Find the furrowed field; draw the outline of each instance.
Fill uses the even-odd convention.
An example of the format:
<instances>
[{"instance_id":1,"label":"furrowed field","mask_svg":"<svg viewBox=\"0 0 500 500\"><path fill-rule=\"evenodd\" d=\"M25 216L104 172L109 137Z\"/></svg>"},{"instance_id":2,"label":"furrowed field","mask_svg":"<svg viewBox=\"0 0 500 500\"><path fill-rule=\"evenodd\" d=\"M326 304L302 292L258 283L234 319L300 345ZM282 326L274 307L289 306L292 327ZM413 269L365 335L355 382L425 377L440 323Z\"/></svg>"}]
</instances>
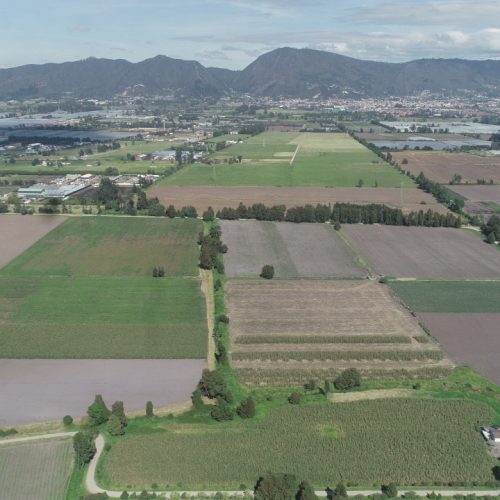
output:
<instances>
[{"instance_id":1,"label":"furrowed field","mask_svg":"<svg viewBox=\"0 0 500 500\"><path fill-rule=\"evenodd\" d=\"M240 382L248 386L280 386L301 385L312 378L321 382L336 376L343 369L357 367L367 378L411 378L417 376L425 378L440 376L450 370L451 364L443 355L438 346L420 327L415 319L393 299L387 288L373 281L343 280L278 280L270 282L253 280L237 280L226 283L227 303L230 319L231 349L231 364Z\"/></svg>"},{"instance_id":2,"label":"furrowed field","mask_svg":"<svg viewBox=\"0 0 500 500\"><path fill-rule=\"evenodd\" d=\"M46 499L60 499L64 498L72 467L73 452L71 440L61 441L0 445L0 497L11 500Z\"/></svg>"},{"instance_id":3,"label":"furrowed field","mask_svg":"<svg viewBox=\"0 0 500 500\"><path fill-rule=\"evenodd\" d=\"M2 324L0 335L0 350L2 357L13 358L204 358L206 350L206 328L205 307L199 281L193 278L171 278L155 279L151 277L43 277L21 278L0 276L0 320Z\"/></svg>"},{"instance_id":4,"label":"furrowed field","mask_svg":"<svg viewBox=\"0 0 500 500\"><path fill-rule=\"evenodd\" d=\"M10 276L71 275L87 276L94 275L119 276L150 276L154 266L164 266L167 276L196 276L198 255L197 238L202 225L199 221L191 219L141 218L97 217L75 217L68 220L30 248L4 269L1 274Z\"/></svg>"},{"instance_id":5,"label":"furrowed field","mask_svg":"<svg viewBox=\"0 0 500 500\"><path fill-rule=\"evenodd\" d=\"M247 139L244 144L237 144L213 155L218 165L191 165L160 182L159 185L184 186L208 185L223 186L324 186L355 187L361 179L364 186L394 187L414 187L414 183L346 134L306 134L266 132ZM241 163L226 164L227 159L241 157Z\"/></svg>"},{"instance_id":6,"label":"furrowed field","mask_svg":"<svg viewBox=\"0 0 500 500\"><path fill-rule=\"evenodd\" d=\"M283 471L311 481L317 489L332 486L339 481L354 485L378 487L390 481L405 485L491 480L493 462L475 425L491 421L491 413L488 407L474 402L453 400L445 401L418 399L393 399L336 404L325 403L302 406L286 406L273 411L259 421L211 425L201 424L177 424L162 420L146 428L131 423L126 436L116 440L103 463L101 478L118 489L126 487L141 488L156 483L161 487L183 485L193 488L236 488L242 483L251 488L259 476L269 471Z\"/></svg>"}]
</instances>

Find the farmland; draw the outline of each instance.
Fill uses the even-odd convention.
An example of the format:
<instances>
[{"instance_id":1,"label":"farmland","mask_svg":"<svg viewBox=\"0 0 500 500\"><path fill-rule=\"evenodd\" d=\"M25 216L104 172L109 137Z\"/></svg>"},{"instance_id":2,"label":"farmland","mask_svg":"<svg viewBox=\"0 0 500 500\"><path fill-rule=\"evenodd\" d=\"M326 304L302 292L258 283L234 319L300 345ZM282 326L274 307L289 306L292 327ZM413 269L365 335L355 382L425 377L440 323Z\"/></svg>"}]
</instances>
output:
<instances>
[{"instance_id":1,"label":"farmland","mask_svg":"<svg viewBox=\"0 0 500 500\"><path fill-rule=\"evenodd\" d=\"M236 144L220 152L214 154L215 165L191 165L158 183L167 186L296 186L355 187L362 180L364 186L397 187L414 187L414 183L384 162L373 153L345 134L303 134L266 132L250 138L243 144ZM241 163L226 164L227 158L241 157ZM292 166L291 161L297 150L297 154Z\"/></svg>"},{"instance_id":2,"label":"farmland","mask_svg":"<svg viewBox=\"0 0 500 500\"><path fill-rule=\"evenodd\" d=\"M319 277L362 276L367 273L356 263L354 254L330 226L322 224L300 224L243 220L245 221L221 221L221 227L224 241L229 249L225 257L226 272L230 276L256 276L260 274L263 265L270 264L274 266L276 276L281 278L300 277Z\"/></svg>"},{"instance_id":3,"label":"farmland","mask_svg":"<svg viewBox=\"0 0 500 500\"><path fill-rule=\"evenodd\" d=\"M187 401L193 390L205 365L205 360L148 359L102 360L9 360L1 359L0 364L0 376L2 383L0 390L0 406L2 410L0 417L0 427L12 426L36 422L59 421L63 415L69 414L75 416L84 415L88 406L96 393L102 394L108 405L117 400L123 401L127 411L143 410L147 400L153 400L155 407Z\"/></svg>"},{"instance_id":4,"label":"farmland","mask_svg":"<svg viewBox=\"0 0 500 500\"><path fill-rule=\"evenodd\" d=\"M65 219L64 217L50 216L29 217L18 215L4 215L0 217L0 233L2 236L0 242L0 269L46 234L62 223Z\"/></svg>"},{"instance_id":5,"label":"farmland","mask_svg":"<svg viewBox=\"0 0 500 500\"><path fill-rule=\"evenodd\" d=\"M500 366L498 360L498 354L500 350L500 335L498 334L500 322L500 313L422 313L417 316L437 339L447 353L456 363L470 367L496 383L500 385Z\"/></svg>"},{"instance_id":6,"label":"farmland","mask_svg":"<svg viewBox=\"0 0 500 500\"><path fill-rule=\"evenodd\" d=\"M155 218L139 219L111 217L74 217L69 220L31 247L3 270L1 274L13 276L53 275L76 276L102 275L109 276L150 276L154 266L164 266L167 276L197 275L198 250L196 245L198 232L201 228L201 222L194 220Z\"/></svg>"},{"instance_id":7,"label":"farmland","mask_svg":"<svg viewBox=\"0 0 500 500\"><path fill-rule=\"evenodd\" d=\"M500 183L500 157L488 157L465 153L429 152L414 152L407 151L401 152L393 153L393 159L401 165L405 157L409 162L402 166L405 170L409 171L416 176L421 172L428 178L436 182L448 184L455 174L462 176L462 182L476 184L478 179L483 179L488 182L492 179L494 183Z\"/></svg>"},{"instance_id":8,"label":"farmland","mask_svg":"<svg viewBox=\"0 0 500 500\"><path fill-rule=\"evenodd\" d=\"M413 370L424 370L449 369L451 365L443 356L437 345L428 338L413 317L395 301L386 287L371 281L308 280L270 282L237 280L226 283L227 301L230 318L232 365L241 382L247 385L282 385L299 384L311 378L331 378L342 369L354 366L367 376L382 377L393 377L399 371L410 377Z\"/></svg>"},{"instance_id":9,"label":"farmland","mask_svg":"<svg viewBox=\"0 0 500 500\"><path fill-rule=\"evenodd\" d=\"M42 499L63 499L71 473L73 453L71 440L58 441L42 442L4 445L0 445L0 489L2 498L13 500Z\"/></svg>"},{"instance_id":10,"label":"farmland","mask_svg":"<svg viewBox=\"0 0 500 500\"><path fill-rule=\"evenodd\" d=\"M155 280L150 277L139 278L73 277L39 277L25 278L0 276L0 310L2 325L0 336L0 346L2 357L13 358L203 358L206 351L206 331L204 302L199 281L195 279L173 278Z\"/></svg>"},{"instance_id":11,"label":"farmland","mask_svg":"<svg viewBox=\"0 0 500 500\"><path fill-rule=\"evenodd\" d=\"M247 206L257 203L262 203L267 206L278 205L284 205L288 208L308 204L333 204L337 202L346 202L366 204L371 203L380 203L395 208L402 208L405 212L431 209L441 213L447 213L446 208L440 204L429 194L415 188L380 188L367 187L359 188L355 187L339 188L315 187L247 187L189 186L185 187L173 186L160 186L156 185L147 191L149 196L158 198L166 206L172 204L178 207L193 205L200 214L210 206L216 211L226 207L237 208L240 202Z\"/></svg>"},{"instance_id":12,"label":"farmland","mask_svg":"<svg viewBox=\"0 0 500 500\"><path fill-rule=\"evenodd\" d=\"M469 214L482 216L487 218L492 215L500 213L500 185L455 185L450 187L451 190L457 193L465 198L465 211Z\"/></svg>"},{"instance_id":13,"label":"farmland","mask_svg":"<svg viewBox=\"0 0 500 500\"><path fill-rule=\"evenodd\" d=\"M426 281L404 282L390 282L390 286L396 293L413 311L429 313L437 312L460 313L500 313L500 281Z\"/></svg>"},{"instance_id":14,"label":"farmland","mask_svg":"<svg viewBox=\"0 0 500 500\"><path fill-rule=\"evenodd\" d=\"M393 399L339 404L323 403L300 406L287 405L269 413L262 420L214 425L160 421L152 424L148 433L139 426L129 428L127 435L114 443L102 466L102 474L110 483L122 489L125 484L137 488L146 487L154 482L160 485L186 484L208 488L236 487L242 483L251 486L257 477L270 470L286 471L300 478L306 478L318 488L332 487L340 480L353 484L380 487L381 481L394 481L401 485L435 482L485 481L491 479L492 459L488 456L482 438L475 429L477 422L489 422L492 416L488 407L471 401L410 399Z\"/></svg>"},{"instance_id":15,"label":"farmland","mask_svg":"<svg viewBox=\"0 0 500 500\"><path fill-rule=\"evenodd\" d=\"M449 278L453 279L500 278L500 265L497 251L482 241L477 235L464 230L445 228L403 227L371 225L344 225L342 230L349 240L360 252L377 273L388 276L424 278Z\"/></svg>"}]
</instances>

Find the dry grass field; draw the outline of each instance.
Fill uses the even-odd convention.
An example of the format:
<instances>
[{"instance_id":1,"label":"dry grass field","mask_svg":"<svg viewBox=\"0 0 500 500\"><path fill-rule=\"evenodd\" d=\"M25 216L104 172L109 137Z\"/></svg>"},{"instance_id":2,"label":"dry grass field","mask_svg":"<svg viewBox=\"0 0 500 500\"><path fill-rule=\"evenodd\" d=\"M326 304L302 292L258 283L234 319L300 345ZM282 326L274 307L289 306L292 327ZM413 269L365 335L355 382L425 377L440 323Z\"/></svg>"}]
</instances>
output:
<instances>
[{"instance_id":1,"label":"dry grass field","mask_svg":"<svg viewBox=\"0 0 500 500\"><path fill-rule=\"evenodd\" d=\"M10 215L0 215L0 269L46 234L63 222L67 218L59 216L32 216Z\"/></svg>"},{"instance_id":2,"label":"dry grass field","mask_svg":"<svg viewBox=\"0 0 500 500\"><path fill-rule=\"evenodd\" d=\"M448 184L455 174L462 176L462 182L476 183L478 179L484 179L489 182L490 178L496 183L500 183L500 157L485 157L467 153L425 152L405 151L393 153L393 159L399 163L403 168L416 176L422 171L425 176L436 182ZM403 158L408 159L408 164L402 166Z\"/></svg>"},{"instance_id":3,"label":"dry grass field","mask_svg":"<svg viewBox=\"0 0 500 500\"><path fill-rule=\"evenodd\" d=\"M417 315L425 325L438 340L451 359L458 364L465 365L477 371L497 384L500 384L500 364L498 358L500 351L500 337L499 332L500 314L496 313L424 313Z\"/></svg>"},{"instance_id":4,"label":"dry grass field","mask_svg":"<svg viewBox=\"0 0 500 500\"><path fill-rule=\"evenodd\" d=\"M311 378L323 379L332 377L341 370L350 367L358 367L366 376L379 377L410 376L414 373L434 375L437 369L447 369L452 365L443 356L439 348L420 327L416 319L393 298L389 288L372 281L346 280L320 280L274 281L239 280L227 282L226 287L230 324L232 365L240 379L245 385L279 385L301 383Z\"/></svg>"},{"instance_id":5,"label":"dry grass field","mask_svg":"<svg viewBox=\"0 0 500 500\"><path fill-rule=\"evenodd\" d=\"M467 279L476 278L500 278L500 261L498 251L490 245L486 244L477 235L465 230L445 228L406 227L375 225L344 225L341 230L366 259L374 270L381 275L398 277Z\"/></svg>"},{"instance_id":6,"label":"dry grass field","mask_svg":"<svg viewBox=\"0 0 500 500\"><path fill-rule=\"evenodd\" d=\"M226 272L229 276L259 276L263 265L270 264L275 267L275 276L280 278L303 277L315 278L364 276L366 273L356 262L355 256L331 226L325 224L305 223L301 224L247 220L240 221L221 221L223 241L228 245L228 252L224 257Z\"/></svg>"},{"instance_id":7,"label":"dry grass field","mask_svg":"<svg viewBox=\"0 0 500 500\"><path fill-rule=\"evenodd\" d=\"M330 204L345 202L365 204L372 203L380 203L395 208L402 208L406 213L413 210L430 209L442 213L447 213L447 209L436 201L431 195L415 188L380 188L365 187L361 188L353 187L342 188L312 187L256 187L192 186L154 186L148 192L148 196L157 197L166 206L172 204L177 207L193 205L200 214L210 206L216 211L226 207L237 208L240 202L247 206L257 203L262 203L269 206L276 205L284 205L288 208L309 204Z\"/></svg>"},{"instance_id":8,"label":"dry grass field","mask_svg":"<svg viewBox=\"0 0 500 500\"><path fill-rule=\"evenodd\" d=\"M69 439L61 440L5 445L0 445L0 498L7 500L57 500L65 498L66 488L71 474L73 459L72 441Z\"/></svg>"}]
</instances>

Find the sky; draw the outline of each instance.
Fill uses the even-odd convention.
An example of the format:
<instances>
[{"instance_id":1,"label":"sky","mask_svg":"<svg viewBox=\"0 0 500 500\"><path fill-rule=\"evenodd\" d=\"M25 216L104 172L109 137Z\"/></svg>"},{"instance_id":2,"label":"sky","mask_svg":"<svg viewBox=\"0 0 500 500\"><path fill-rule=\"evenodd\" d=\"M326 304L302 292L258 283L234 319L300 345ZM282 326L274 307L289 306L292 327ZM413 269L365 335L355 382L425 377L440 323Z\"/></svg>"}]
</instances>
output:
<instances>
[{"instance_id":1,"label":"sky","mask_svg":"<svg viewBox=\"0 0 500 500\"><path fill-rule=\"evenodd\" d=\"M196 60L207 66L242 69L263 53L284 46L324 50L362 59L399 62L422 58L500 59L500 0L494 0L286 0L49 0L0 1L0 68L34 63L59 62L98 57L129 60L135 62L161 54L176 58Z\"/></svg>"}]
</instances>

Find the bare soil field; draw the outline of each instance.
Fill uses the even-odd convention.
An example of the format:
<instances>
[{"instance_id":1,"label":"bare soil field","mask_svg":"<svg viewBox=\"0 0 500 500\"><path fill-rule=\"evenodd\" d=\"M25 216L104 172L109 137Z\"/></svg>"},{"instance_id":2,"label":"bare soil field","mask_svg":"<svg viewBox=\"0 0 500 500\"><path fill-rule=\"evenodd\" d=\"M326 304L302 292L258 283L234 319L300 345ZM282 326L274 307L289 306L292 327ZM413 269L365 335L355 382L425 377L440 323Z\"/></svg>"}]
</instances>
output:
<instances>
[{"instance_id":1,"label":"bare soil field","mask_svg":"<svg viewBox=\"0 0 500 500\"><path fill-rule=\"evenodd\" d=\"M62 216L54 216L46 215L34 216L10 215L0 215L0 269L50 231L67 219Z\"/></svg>"},{"instance_id":2,"label":"bare soil field","mask_svg":"<svg viewBox=\"0 0 500 500\"><path fill-rule=\"evenodd\" d=\"M341 230L366 259L375 271L381 275L397 277L470 279L471 278L500 278L500 258L497 250L483 242L477 235L465 230L446 228L407 227L375 225L344 225Z\"/></svg>"},{"instance_id":3,"label":"bare soil field","mask_svg":"<svg viewBox=\"0 0 500 500\"><path fill-rule=\"evenodd\" d=\"M226 283L227 303L230 319L231 350L232 364L244 385L284 385L291 380L305 380L319 377L312 372L319 371L326 379L344 368L356 367L366 374L374 370L378 372L400 372L450 366L449 360L444 359L438 346L421 328L418 322L392 295L389 288L373 281L347 280L281 280L275 281L237 280ZM333 338L349 340L348 344L327 342ZM317 343L318 336L325 337L325 342ZM260 370L266 375L259 380ZM253 336L256 343L251 343Z\"/></svg>"},{"instance_id":4,"label":"bare soil field","mask_svg":"<svg viewBox=\"0 0 500 500\"><path fill-rule=\"evenodd\" d=\"M403 169L411 172L412 174L417 175L421 172L427 177L436 182L448 184L455 174L462 176L462 182L477 183L477 179L484 179L489 182L490 178L496 183L500 183L500 157L485 157L467 153L425 152L406 151L393 153L393 159L401 165ZM408 164L402 165L404 157L408 160Z\"/></svg>"},{"instance_id":5,"label":"bare soil field","mask_svg":"<svg viewBox=\"0 0 500 500\"><path fill-rule=\"evenodd\" d=\"M380 203L396 208L401 208L406 212L423 209L431 209L445 214L448 210L436 201L431 195L415 188L373 188L369 187L359 188L295 187L226 187L204 186L183 187L167 186L156 186L148 190L148 196L157 197L166 206L172 204L178 208L184 206L193 205L200 214L210 206L216 211L226 207L237 208L240 202L247 206L257 203L262 203L266 205L284 205L288 208L308 204L333 204L337 202L347 202L364 204L373 203Z\"/></svg>"},{"instance_id":6,"label":"bare soil field","mask_svg":"<svg viewBox=\"0 0 500 500\"><path fill-rule=\"evenodd\" d=\"M85 415L87 408L92 401L96 393L102 394L109 406L116 400L123 400L127 411L141 410L150 399L157 406L188 401L198 381L202 371L206 366L206 360L9 360L1 359L0 364L0 427L59 420L67 414L77 417Z\"/></svg>"},{"instance_id":7,"label":"bare soil field","mask_svg":"<svg viewBox=\"0 0 500 500\"><path fill-rule=\"evenodd\" d=\"M459 194L468 200L476 202L487 201L500 202L500 185L453 185L449 189Z\"/></svg>"},{"instance_id":8,"label":"bare soil field","mask_svg":"<svg viewBox=\"0 0 500 500\"><path fill-rule=\"evenodd\" d=\"M500 365L499 361L500 351L500 337L499 332L500 314L492 313L424 313L417 315L440 343L452 360L459 364L465 365L474 369L497 384L500 384Z\"/></svg>"},{"instance_id":9,"label":"bare soil field","mask_svg":"<svg viewBox=\"0 0 500 500\"><path fill-rule=\"evenodd\" d=\"M269 264L275 267L275 276L280 278L301 277L317 278L322 277L359 277L367 274L356 262L355 256L330 225L310 223L299 224L248 220L239 221L221 221L222 239L229 249L224 258L226 273L230 276L258 276L264 265Z\"/></svg>"}]
</instances>

